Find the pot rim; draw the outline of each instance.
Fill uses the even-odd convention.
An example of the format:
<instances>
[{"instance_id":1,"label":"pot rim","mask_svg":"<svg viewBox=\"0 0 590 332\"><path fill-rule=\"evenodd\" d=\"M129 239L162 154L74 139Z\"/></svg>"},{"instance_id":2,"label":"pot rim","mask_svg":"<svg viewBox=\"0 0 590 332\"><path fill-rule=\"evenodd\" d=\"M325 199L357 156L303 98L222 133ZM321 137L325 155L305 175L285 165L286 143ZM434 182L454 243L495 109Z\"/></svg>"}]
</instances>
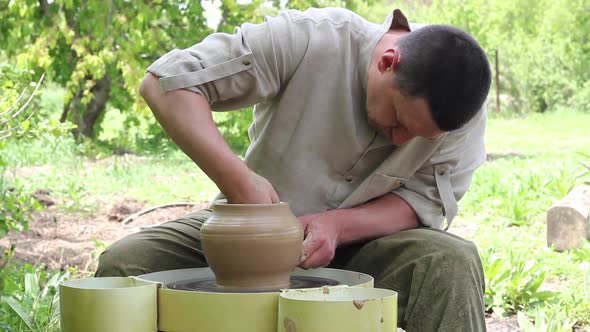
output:
<instances>
[{"instance_id":1,"label":"pot rim","mask_svg":"<svg viewBox=\"0 0 590 332\"><path fill-rule=\"evenodd\" d=\"M227 203L226 199L214 202L212 206L214 207L218 206L223 207L232 207L230 206L249 208L254 208L275 207L280 207L289 206L289 202L284 202L282 201L278 203L273 203L255 204L247 203L243 204L239 204Z\"/></svg>"}]
</instances>

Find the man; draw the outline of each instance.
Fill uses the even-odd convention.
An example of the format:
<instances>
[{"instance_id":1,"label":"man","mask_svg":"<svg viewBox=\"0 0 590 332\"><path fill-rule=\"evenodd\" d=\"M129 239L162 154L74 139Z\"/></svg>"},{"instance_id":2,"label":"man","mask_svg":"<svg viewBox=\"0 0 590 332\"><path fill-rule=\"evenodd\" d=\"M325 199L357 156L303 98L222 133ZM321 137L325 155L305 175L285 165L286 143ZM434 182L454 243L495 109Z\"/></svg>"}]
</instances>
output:
<instances>
[{"instance_id":1,"label":"man","mask_svg":"<svg viewBox=\"0 0 590 332\"><path fill-rule=\"evenodd\" d=\"M448 226L457 212L457 202L470 186L472 174L485 158L483 139L485 115L481 110L490 86L490 68L483 50L465 32L446 26L428 26L412 31L404 15L397 9L384 25L374 25L346 10L332 8L285 12L258 25L245 24L232 35L215 33L189 49L171 51L150 66L139 90L160 123L174 141L213 180L230 203L266 203L287 201L306 230L302 268L327 266L365 272L375 277L375 285L399 292L399 325L409 331L485 331L483 300L483 271L475 245L441 230L445 217ZM108 248L101 256L97 276L132 275L172 269L206 266L199 242L199 228L210 212L206 209L179 220L129 236ZM232 110L255 104L254 122L249 129L250 145L243 162L232 152L213 123L211 110Z\"/></svg>"}]
</instances>

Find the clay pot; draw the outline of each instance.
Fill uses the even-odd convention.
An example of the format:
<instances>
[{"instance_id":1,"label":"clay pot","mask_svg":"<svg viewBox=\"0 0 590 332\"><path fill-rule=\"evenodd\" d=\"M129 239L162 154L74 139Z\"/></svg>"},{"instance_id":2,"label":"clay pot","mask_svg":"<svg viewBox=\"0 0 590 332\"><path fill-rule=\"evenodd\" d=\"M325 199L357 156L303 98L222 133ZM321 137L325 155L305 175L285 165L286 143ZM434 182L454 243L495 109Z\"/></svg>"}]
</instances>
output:
<instances>
[{"instance_id":1,"label":"clay pot","mask_svg":"<svg viewBox=\"0 0 590 332\"><path fill-rule=\"evenodd\" d=\"M289 288L289 275L298 264L302 252L303 232L302 226L293 214L288 204L283 202L275 204L239 204L217 203L213 205L213 214L203 225L201 229L201 241L204 254L209 265L215 275L217 284L221 287L264 290Z\"/></svg>"}]
</instances>

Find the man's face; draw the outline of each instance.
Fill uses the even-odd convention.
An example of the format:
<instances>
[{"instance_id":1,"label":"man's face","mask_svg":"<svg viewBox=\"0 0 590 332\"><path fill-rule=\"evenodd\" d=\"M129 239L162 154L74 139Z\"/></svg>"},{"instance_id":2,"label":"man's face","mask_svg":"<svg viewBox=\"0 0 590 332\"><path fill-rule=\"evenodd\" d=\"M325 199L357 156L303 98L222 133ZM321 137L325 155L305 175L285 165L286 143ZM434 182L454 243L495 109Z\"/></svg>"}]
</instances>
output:
<instances>
[{"instance_id":1,"label":"man's face","mask_svg":"<svg viewBox=\"0 0 590 332\"><path fill-rule=\"evenodd\" d=\"M393 84L394 80L396 63L394 55L396 50L388 50L389 54L385 54L376 67L370 70L367 86L367 99L366 104L369 123L373 128L385 136L395 145L401 145L413 138L418 136L432 139L436 138L444 133L436 125L430 113L427 101L421 97L413 97L405 95Z\"/></svg>"}]
</instances>

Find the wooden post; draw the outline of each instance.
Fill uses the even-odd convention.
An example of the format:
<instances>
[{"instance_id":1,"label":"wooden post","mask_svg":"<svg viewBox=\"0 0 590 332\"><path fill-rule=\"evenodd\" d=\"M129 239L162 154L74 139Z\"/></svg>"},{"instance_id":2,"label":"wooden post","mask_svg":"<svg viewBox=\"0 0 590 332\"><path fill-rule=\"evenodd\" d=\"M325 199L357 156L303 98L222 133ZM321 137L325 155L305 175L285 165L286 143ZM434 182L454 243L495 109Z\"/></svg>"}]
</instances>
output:
<instances>
[{"instance_id":1,"label":"wooden post","mask_svg":"<svg viewBox=\"0 0 590 332\"><path fill-rule=\"evenodd\" d=\"M500 112L500 85L499 76L500 78L499 71L499 53L497 47L495 50L495 71L496 75L495 79L496 83L496 112Z\"/></svg>"}]
</instances>

